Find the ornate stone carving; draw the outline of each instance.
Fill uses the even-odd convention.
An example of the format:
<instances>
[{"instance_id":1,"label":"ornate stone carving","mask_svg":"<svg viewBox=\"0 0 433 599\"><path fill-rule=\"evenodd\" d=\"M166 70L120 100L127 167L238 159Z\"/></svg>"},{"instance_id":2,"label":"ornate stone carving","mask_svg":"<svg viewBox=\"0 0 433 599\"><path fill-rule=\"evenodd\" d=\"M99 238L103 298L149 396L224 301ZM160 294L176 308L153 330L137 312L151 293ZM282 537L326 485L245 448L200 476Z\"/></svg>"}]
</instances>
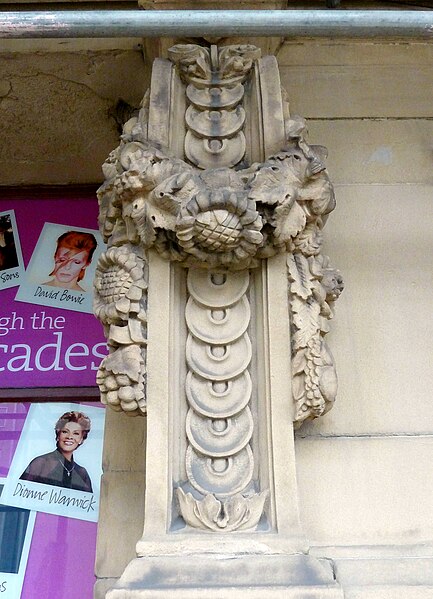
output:
<instances>
[{"instance_id":1,"label":"ornate stone carving","mask_svg":"<svg viewBox=\"0 0 433 599\"><path fill-rule=\"evenodd\" d=\"M321 253L322 228L335 203L333 189L324 167L325 148L307 144L305 120L291 117L281 89L276 60L250 46L210 47L183 45L170 49L169 60L157 59L153 67L151 89L137 117L125 124L120 144L104 165L105 182L99 191L102 229L109 248L97 269L95 311L104 323L111 350L97 375L104 401L116 408L142 414L147 408L146 490L143 538L137 542L137 557L110 593L113 598L190 595L217 599L233 594L238 597L251 593L259 597L342 598L336 582L309 557L299 518L292 416L297 424L326 412L335 396L336 378L332 358L324 342L333 303L342 288L341 278ZM251 588L252 563L261 563L267 578L258 573L255 586ZM185 573L179 590L179 572Z\"/></svg>"},{"instance_id":2,"label":"ornate stone carving","mask_svg":"<svg viewBox=\"0 0 433 599\"><path fill-rule=\"evenodd\" d=\"M186 344L186 357L189 369L185 384L189 408L186 419L186 432L188 443L186 454L186 470L188 481L183 487L192 487L192 492L186 492L180 486L177 490L180 511L186 523L194 527L224 532L254 528L260 521L267 492L258 493L254 490L258 484L253 484L254 456L249 444L253 434L254 424L249 404L251 393L251 381L248 370L252 355L251 343L247 331L250 318L250 308L246 293L249 286L249 274L247 270L235 274L189 269L187 280L190 297L187 304L186 319L189 332Z\"/></svg>"},{"instance_id":3,"label":"ornate stone carving","mask_svg":"<svg viewBox=\"0 0 433 599\"><path fill-rule=\"evenodd\" d=\"M147 277L145 264L143 259L126 246L119 247L111 246L100 258L95 275L95 289L94 310L96 315L104 324L108 340L109 354L102 362L97 377L97 381L101 394L101 400L117 410L128 412L145 411L145 356L146 338L145 333L147 317L145 307L146 301Z\"/></svg>"},{"instance_id":4,"label":"ornate stone carving","mask_svg":"<svg viewBox=\"0 0 433 599\"><path fill-rule=\"evenodd\" d=\"M145 410L145 359L146 251L152 247L163 257L187 267L228 271L239 271L259 266L261 260L282 252L287 252L291 314L294 387L297 423L319 416L328 410L335 396L336 378L331 355L323 339L333 303L342 289L341 275L329 266L327 258L321 255L322 230L328 214L335 206L333 189L325 169L326 148L307 144L305 121L298 116L285 122L286 140L279 151L262 162L243 167L244 152L233 163L230 147L235 147L245 125L244 86L253 71L254 62L259 56L259 50L248 46L221 48L184 45L171 48L169 55L186 87L185 95L189 104L185 116L186 129L184 160L171 155L169 150L147 139L148 95L144 100L139 116L126 123L120 145L109 157L103 167L106 180L98 193L101 209L101 227L110 248L101 260L96 281L96 314L106 326L111 355L102 365L98 378L104 402L131 412ZM206 316L191 321L191 301L186 313L195 328L187 349L190 360L196 360L195 369L207 368L205 356L200 355L199 329L212 336L212 330L224 331L214 323L203 327ZM138 378L135 369L126 379L113 375L127 347L139 344L143 371ZM211 154L203 163L204 146L197 146L197 160L192 147L205 141ZM238 320L230 318L230 326Z\"/></svg>"},{"instance_id":5,"label":"ornate stone carving","mask_svg":"<svg viewBox=\"0 0 433 599\"><path fill-rule=\"evenodd\" d=\"M190 162L202 169L224 167L234 167L244 158L246 147L245 135L242 130L245 123L245 110L241 105L244 95L243 84L253 67L253 60L260 57L260 50L253 46L231 46L220 48L212 45L210 49L192 45L179 45L169 49L169 57L178 67L181 78L187 84L186 95L190 104L185 114L186 125L188 129L185 139L185 154Z\"/></svg>"},{"instance_id":6,"label":"ornate stone carving","mask_svg":"<svg viewBox=\"0 0 433 599\"><path fill-rule=\"evenodd\" d=\"M331 408L337 392L337 378L332 355L323 338L329 329L327 321L332 317L332 305L342 291L343 285L341 276L338 271L329 267L327 257L319 255L306 255L301 252L295 252L288 256L288 263L291 297L291 319L293 328L292 343L292 384L295 407L295 422L298 426L306 419L319 417Z\"/></svg>"},{"instance_id":7,"label":"ornate stone carving","mask_svg":"<svg viewBox=\"0 0 433 599\"><path fill-rule=\"evenodd\" d=\"M210 493L204 499L200 500L195 499L190 492L185 494L183 490L179 487L177 494L181 509L182 514L187 524L195 528L204 529L220 532L231 532L237 530L248 530L256 527L261 517L265 501L267 496L267 492L256 494L250 497L245 497L240 494L235 495L223 503Z\"/></svg>"}]
</instances>

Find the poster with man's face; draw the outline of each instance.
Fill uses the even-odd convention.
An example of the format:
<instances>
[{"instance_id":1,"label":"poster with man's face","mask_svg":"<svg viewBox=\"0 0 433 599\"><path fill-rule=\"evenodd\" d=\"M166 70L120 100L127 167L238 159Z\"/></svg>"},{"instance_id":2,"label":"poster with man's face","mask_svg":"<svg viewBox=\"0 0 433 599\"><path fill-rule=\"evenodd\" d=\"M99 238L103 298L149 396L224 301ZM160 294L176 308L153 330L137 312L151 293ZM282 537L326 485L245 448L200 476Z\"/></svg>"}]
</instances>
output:
<instances>
[{"instance_id":1,"label":"poster with man's face","mask_svg":"<svg viewBox=\"0 0 433 599\"><path fill-rule=\"evenodd\" d=\"M93 293L93 281L98 258L106 247L98 230L72 227L50 223L45 223L33 253L23 281L17 293L16 300L75 311L92 313Z\"/></svg>"},{"instance_id":2,"label":"poster with man's face","mask_svg":"<svg viewBox=\"0 0 433 599\"><path fill-rule=\"evenodd\" d=\"M31 405L13 459L1 498L3 504L11 506L90 521L96 522L98 518L103 434L105 412L103 408L73 403L46 403Z\"/></svg>"},{"instance_id":3,"label":"poster with man's face","mask_svg":"<svg viewBox=\"0 0 433 599\"><path fill-rule=\"evenodd\" d=\"M12 287L20 285L25 273L20 241L14 210L9 210L4 212L0 212L0 291Z\"/></svg>"}]
</instances>

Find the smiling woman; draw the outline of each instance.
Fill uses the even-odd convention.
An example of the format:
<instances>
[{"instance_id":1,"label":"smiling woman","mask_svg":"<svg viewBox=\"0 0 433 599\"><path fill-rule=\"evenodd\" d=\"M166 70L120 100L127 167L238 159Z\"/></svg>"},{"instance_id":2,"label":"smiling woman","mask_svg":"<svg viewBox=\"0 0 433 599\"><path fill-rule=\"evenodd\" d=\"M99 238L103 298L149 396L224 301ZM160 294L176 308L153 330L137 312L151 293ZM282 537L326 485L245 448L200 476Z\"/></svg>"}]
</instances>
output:
<instances>
[{"instance_id":1,"label":"smiling woman","mask_svg":"<svg viewBox=\"0 0 433 599\"><path fill-rule=\"evenodd\" d=\"M85 468L79 465L74 461L73 452L82 445L90 432L91 422L89 418L81 412L72 411L64 414L60 417L55 426L56 440L56 451L33 458L19 479L93 493L90 478Z\"/></svg>"}]
</instances>

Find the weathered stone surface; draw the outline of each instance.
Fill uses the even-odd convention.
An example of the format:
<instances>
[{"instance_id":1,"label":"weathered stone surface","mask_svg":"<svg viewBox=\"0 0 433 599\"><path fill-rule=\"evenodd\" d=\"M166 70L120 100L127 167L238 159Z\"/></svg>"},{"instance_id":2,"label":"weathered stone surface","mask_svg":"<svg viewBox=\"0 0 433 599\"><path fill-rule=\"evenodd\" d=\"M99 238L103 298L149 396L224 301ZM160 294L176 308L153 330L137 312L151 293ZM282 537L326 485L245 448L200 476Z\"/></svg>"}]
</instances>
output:
<instances>
[{"instance_id":1,"label":"weathered stone surface","mask_svg":"<svg viewBox=\"0 0 433 599\"><path fill-rule=\"evenodd\" d=\"M340 120L326 119L309 119L308 123L311 141L325 140L329 153L327 167L335 185L358 185L364 187L368 185L429 185L432 181L431 167L432 159L433 120L423 119L344 119ZM352 195L343 190L337 190L340 204L350 200ZM388 188L384 188L384 200L388 195ZM393 194L390 189L389 201L392 201Z\"/></svg>"},{"instance_id":2,"label":"weathered stone surface","mask_svg":"<svg viewBox=\"0 0 433 599\"><path fill-rule=\"evenodd\" d=\"M433 490L433 477L426 476L433 458L433 436L408 436L378 437L367 435L363 437L304 438L296 441L297 472L299 488L301 518L311 545L316 546L349 546L355 554L354 546L370 546L370 555L381 546L393 545L399 547L401 556L405 555L405 546L426 545L427 555L431 555L431 541L433 537L433 505L431 501Z\"/></svg>"},{"instance_id":3,"label":"weathered stone surface","mask_svg":"<svg viewBox=\"0 0 433 599\"><path fill-rule=\"evenodd\" d=\"M351 436L364 435L429 434L433 433L433 415L428 381L433 377L431 340L433 336L432 303L433 272L431 268L425 268L426 256L433 255L433 233L430 220L432 187L427 185L349 185L336 187L338 207L327 226L326 252L333 256L346 276L347 288L339 300L338 318L334 319L330 335L334 356L339 367L339 401L333 410L320 421L305 425L300 431L300 435Z\"/></svg>"},{"instance_id":4,"label":"weathered stone surface","mask_svg":"<svg viewBox=\"0 0 433 599\"><path fill-rule=\"evenodd\" d=\"M149 599L201 599L259 599L263 598L278 599L343 599L343 590L337 590L331 572L316 560L308 556L255 556L220 556L211 556L148 558L131 562L122 578L107 595L107 599L121 599L125 597Z\"/></svg>"},{"instance_id":5,"label":"weathered stone surface","mask_svg":"<svg viewBox=\"0 0 433 599\"><path fill-rule=\"evenodd\" d=\"M110 525L98 527L98 550L96 558L95 573L98 578L115 577L120 576L128 562L135 557L135 543L140 537L142 528L144 507L144 478L142 472L114 472L106 471L102 478L100 502L100 522L111 523L115 526L116 534L113 538L113 529Z\"/></svg>"},{"instance_id":6,"label":"weathered stone surface","mask_svg":"<svg viewBox=\"0 0 433 599\"><path fill-rule=\"evenodd\" d=\"M290 82L290 96L292 112L300 112L306 117L345 119L360 118L423 118L432 116L432 105L430 101L431 71L433 60L432 46L428 43L383 42L331 41L299 41L284 43L277 55L280 63L283 83Z\"/></svg>"},{"instance_id":7,"label":"weathered stone surface","mask_svg":"<svg viewBox=\"0 0 433 599\"><path fill-rule=\"evenodd\" d=\"M137 107L142 97L146 82L141 52L120 50L99 52L27 54L0 53L0 69L2 84L2 92L0 96L0 179L2 185L90 183L102 181L100 164L116 142L118 135L118 125L115 120L116 108L119 100Z\"/></svg>"}]
</instances>

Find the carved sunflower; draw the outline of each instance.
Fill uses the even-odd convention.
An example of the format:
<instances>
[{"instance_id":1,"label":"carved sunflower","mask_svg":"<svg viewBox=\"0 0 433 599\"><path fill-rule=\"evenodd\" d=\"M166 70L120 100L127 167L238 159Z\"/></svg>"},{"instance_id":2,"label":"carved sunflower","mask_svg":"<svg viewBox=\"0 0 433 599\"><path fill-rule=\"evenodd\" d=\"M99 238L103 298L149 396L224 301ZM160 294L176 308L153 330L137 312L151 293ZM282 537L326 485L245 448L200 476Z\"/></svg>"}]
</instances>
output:
<instances>
[{"instance_id":1,"label":"carved sunflower","mask_svg":"<svg viewBox=\"0 0 433 599\"><path fill-rule=\"evenodd\" d=\"M255 202L247 198L247 191L221 188L219 189L205 189L200 191L181 208L176 225L176 234L179 244L186 253L194 255L200 262L205 262L211 267L231 265L248 262L256 254L258 247L263 241L263 236L260 231L262 227L262 219L257 211Z\"/></svg>"},{"instance_id":2,"label":"carved sunflower","mask_svg":"<svg viewBox=\"0 0 433 599\"><path fill-rule=\"evenodd\" d=\"M112 247L100 256L95 275L95 283L94 313L104 324L118 324L127 320L130 314L135 314L139 320L145 320L144 310L140 304L143 296L143 292L147 287L144 269L144 261L125 247Z\"/></svg>"}]
</instances>

